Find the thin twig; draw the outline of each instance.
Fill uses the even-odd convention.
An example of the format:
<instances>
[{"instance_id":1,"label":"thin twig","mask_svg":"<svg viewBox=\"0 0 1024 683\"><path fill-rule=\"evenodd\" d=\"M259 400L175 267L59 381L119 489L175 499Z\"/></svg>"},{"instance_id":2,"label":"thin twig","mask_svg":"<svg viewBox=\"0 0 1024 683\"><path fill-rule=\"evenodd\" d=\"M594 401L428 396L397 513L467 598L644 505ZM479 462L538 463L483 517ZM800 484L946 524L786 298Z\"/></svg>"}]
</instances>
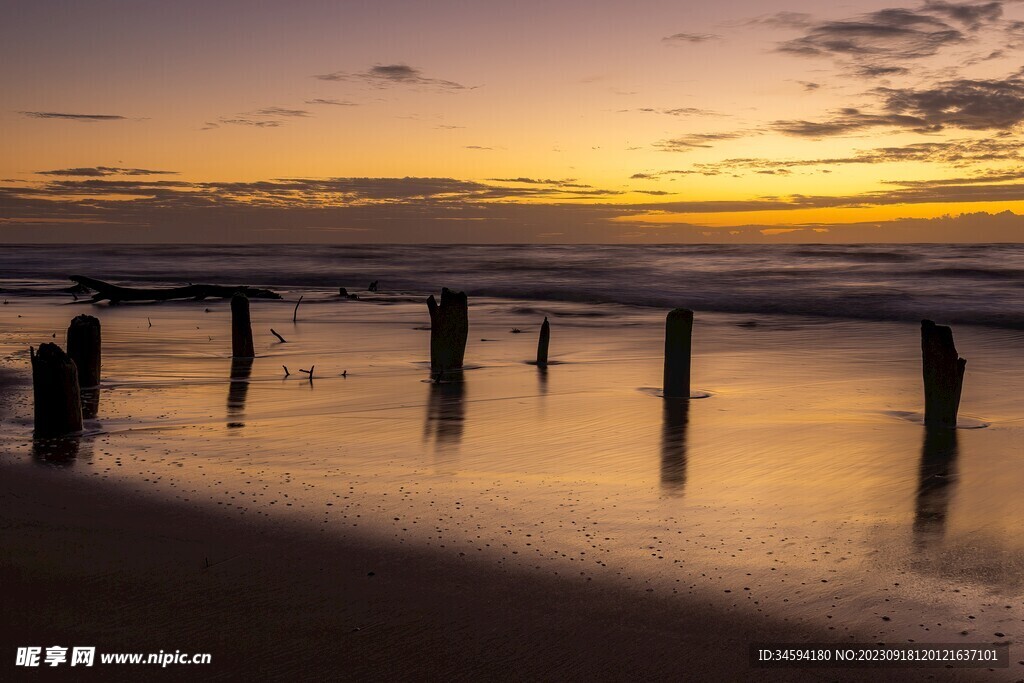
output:
<instances>
[{"instance_id":1,"label":"thin twig","mask_svg":"<svg viewBox=\"0 0 1024 683\"><path fill-rule=\"evenodd\" d=\"M271 327L270 332L279 339L281 343L287 343L287 340L282 337L282 335L281 335L272 328Z\"/></svg>"},{"instance_id":2,"label":"thin twig","mask_svg":"<svg viewBox=\"0 0 1024 683\"><path fill-rule=\"evenodd\" d=\"M313 379L313 375L315 367L315 365L308 370L302 369L300 369L300 372L307 373L309 376L309 380L312 381Z\"/></svg>"},{"instance_id":3,"label":"thin twig","mask_svg":"<svg viewBox=\"0 0 1024 683\"><path fill-rule=\"evenodd\" d=\"M285 372L285 377L287 377L291 374L287 367L287 366L282 365L283 368Z\"/></svg>"},{"instance_id":4,"label":"thin twig","mask_svg":"<svg viewBox=\"0 0 1024 683\"><path fill-rule=\"evenodd\" d=\"M297 320L297 312L303 298L304 297L300 295L300 297L297 303L293 312L293 322L294 324Z\"/></svg>"}]
</instances>

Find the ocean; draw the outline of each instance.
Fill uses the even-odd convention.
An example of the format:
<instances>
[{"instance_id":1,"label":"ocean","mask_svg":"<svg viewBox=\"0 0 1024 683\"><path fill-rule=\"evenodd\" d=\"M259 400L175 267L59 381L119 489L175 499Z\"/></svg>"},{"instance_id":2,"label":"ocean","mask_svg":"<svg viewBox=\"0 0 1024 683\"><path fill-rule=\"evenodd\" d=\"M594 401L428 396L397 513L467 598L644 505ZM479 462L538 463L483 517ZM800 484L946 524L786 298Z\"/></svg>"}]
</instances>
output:
<instances>
[{"instance_id":1,"label":"ocean","mask_svg":"<svg viewBox=\"0 0 1024 683\"><path fill-rule=\"evenodd\" d=\"M376 279L384 291L424 294L445 286L479 296L599 305L612 303L655 308L689 307L695 310L757 314L787 314L875 320L914 321L929 317L939 322L1023 329L1024 325L1024 244L894 245L858 245L256 245L252 246L136 245L5 246L0 252L0 291L21 294L45 291L68 284L67 275L81 274L118 283L177 284L192 282L262 286L290 291L333 290L342 285L357 293Z\"/></svg>"}]
</instances>

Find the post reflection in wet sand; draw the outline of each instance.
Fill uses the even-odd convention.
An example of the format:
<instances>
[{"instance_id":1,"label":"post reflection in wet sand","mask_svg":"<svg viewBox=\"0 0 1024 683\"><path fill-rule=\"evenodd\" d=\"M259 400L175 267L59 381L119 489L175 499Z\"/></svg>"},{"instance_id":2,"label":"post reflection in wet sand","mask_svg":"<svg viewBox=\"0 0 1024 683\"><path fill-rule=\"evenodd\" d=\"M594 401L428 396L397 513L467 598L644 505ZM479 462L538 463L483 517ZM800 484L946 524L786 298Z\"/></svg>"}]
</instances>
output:
<instances>
[{"instance_id":1,"label":"post reflection in wet sand","mask_svg":"<svg viewBox=\"0 0 1024 683\"><path fill-rule=\"evenodd\" d=\"M94 387L81 390L82 411L84 419L95 419L98 414L100 387Z\"/></svg>"},{"instance_id":2,"label":"post reflection in wet sand","mask_svg":"<svg viewBox=\"0 0 1024 683\"><path fill-rule=\"evenodd\" d=\"M229 390L227 401L227 427L231 429L244 427L244 411L254 360L253 358L232 358L231 364Z\"/></svg>"},{"instance_id":3,"label":"post reflection in wet sand","mask_svg":"<svg viewBox=\"0 0 1024 683\"><path fill-rule=\"evenodd\" d=\"M546 395L548 390L548 367L543 365L537 365L539 391L541 395Z\"/></svg>"},{"instance_id":4,"label":"post reflection in wet sand","mask_svg":"<svg viewBox=\"0 0 1024 683\"><path fill-rule=\"evenodd\" d=\"M465 418L465 402L466 386L462 374L449 373L450 379L442 382L435 382L430 384L424 427L424 442L433 442L438 464L446 463L451 465L451 456L456 454L462 438Z\"/></svg>"},{"instance_id":5,"label":"post reflection in wet sand","mask_svg":"<svg viewBox=\"0 0 1024 683\"><path fill-rule=\"evenodd\" d=\"M686 480L687 458L687 448L686 444L688 423L689 400L665 398L663 402L663 424L661 446L661 458L660 481L662 492L671 495L682 495Z\"/></svg>"},{"instance_id":6,"label":"post reflection in wet sand","mask_svg":"<svg viewBox=\"0 0 1024 683\"><path fill-rule=\"evenodd\" d=\"M68 468L75 465L80 456L87 460L91 458L92 454L91 441L83 444L81 436L71 436L41 439L34 439L32 445L32 459L35 464L46 467L63 468Z\"/></svg>"},{"instance_id":7,"label":"post reflection in wet sand","mask_svg":"<svg viewBox=\"0 0 1024 683\"><path fill-rule=\"evenodd\" d=\"M957 475L958 442L956 428L925 428L919 472L913 528L915 545L922 548L942 539L945 535L947 514Z\"/></svg>"}]
</instances>

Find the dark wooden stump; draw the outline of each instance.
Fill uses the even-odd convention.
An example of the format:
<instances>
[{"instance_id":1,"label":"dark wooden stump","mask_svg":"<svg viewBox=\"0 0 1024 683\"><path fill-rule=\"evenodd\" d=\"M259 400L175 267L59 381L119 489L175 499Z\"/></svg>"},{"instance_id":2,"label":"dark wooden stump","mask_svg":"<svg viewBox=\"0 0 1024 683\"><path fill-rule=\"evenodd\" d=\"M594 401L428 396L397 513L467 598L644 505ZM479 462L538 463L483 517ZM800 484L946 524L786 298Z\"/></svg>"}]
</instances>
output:
<instances>
[{"instance_id":1,"label":"dark wooden stump","mask_svg":"<svg viewBox=\"0 0 1024 683\"><path fill-rule=\"evenodd\" d=\"M921 328L921 341L923 361L923 374L925 398L925 425L932 426L955 428L962 390L963 378L967 361L959 357L955 347L951 327L936 325L932 320L923 320Z\"/></svg>"},{"instance_id":2,"label":"dark wooden stump","mask_svg":"<svg viewBox=\"0 0 1024 683\"><path fill-rule=\"evenodd\" d=\"M548 356L550 337L550 325L546 316L540 331L538 344L537 357L536 361L538 366L545 367L548 362Z\"/></svg>"},{"instance_id":3,"label":"dark wooden stump","mask_svg":"<svg viewBox=\"0 0 1024 683\"><path fill-rule=\"evenodd\" d=\"M74 361L54 343L43 343L37 351L30 348L33 381L34 401L34 427L36 437L51 437L80 432L83 426L83 421L78 373Z\"/></svg>"},{"instance_id":4,"label":"dark wooden stump","mask_svg":"<svg viewBox=\"0 0 1024 683\"><path fill-rule=\"evenodd\" d=\"M468 298L464 292L455 292L443 287L440 305L438 305L433 295L429 296L427 303L431 319L431 336L430 347L432 372L443 373L447 371L462 368L468 336Z\"/></svg>"},{"instance_id":5,"label":"dark wooden stump","mask_svg":"<svg viewBox=\"0 0 1024 683\"><path fill-rule=\"evenodd\" d=\"M74 362L77 368L79 385L84 389L98 387L101 376L101 327L98 319L88 315L79 315L72 320L67 331L67 353Z\"/></svg>"},{"instance_id":6,"label":"dark wooden stump","mask_svg":"<svg viewBox=\"0 0 1024 683\"><path fill-rule=\"evenodd\" d=\"M693 311L686 309L675 309L668 314L666 321L663 392L664 398L689 398L690 390L691 340L693 320Z\"/></svg>"},{"instance_id":7,"label":"dark wooden stump","mask_svg":"<svg viewBox=\"0 0 1024 683\"><path fill-rule=\"evenodd\" d=\"M238 358L251 358L255 356L254 350L248 299L245 294L238 292L231 299L232 325L232 356Z\"/></svg>"}]
</instances>

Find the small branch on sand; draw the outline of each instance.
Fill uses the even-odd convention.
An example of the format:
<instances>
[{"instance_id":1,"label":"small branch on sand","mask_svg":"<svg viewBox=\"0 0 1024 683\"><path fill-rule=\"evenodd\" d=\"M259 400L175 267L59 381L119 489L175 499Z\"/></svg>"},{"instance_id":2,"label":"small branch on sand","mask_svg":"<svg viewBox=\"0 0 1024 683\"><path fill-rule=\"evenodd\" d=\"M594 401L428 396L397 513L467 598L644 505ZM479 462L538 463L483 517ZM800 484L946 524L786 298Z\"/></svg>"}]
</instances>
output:
<instances>
[{"instance_id":1,"label":"small branch on sand","mask_svg":"<svg viewBox=\"0 0 1024 683\"><path fill-rule=\"evenodd\" d=\"M287 377L291 374L287 367L287 366L282 365L283 368L285 372L285 377Z\"/></svg>"},{"instance_id":2,"label":"small branch on sand","mask_svg":"<svg viewBox=\"0 0 1024 683\"><path fill-rule=\"evenodd\" d=\"M148 317L147 316L148 327L150 328L153 326L150 318Z\"/></svg>"},{"instance_id":3,"label":"small branch on sand","mask_svg":"<svg viewBox=\"0 0 1024 683\"><path fill-rule=\"evenodd\" d=\"M95 292L90 302L95 303L106 300L113 304L121 302L142 301L162 301L178 299L202 300L208 298L230 298L238 291L251 298L280 299L280 295L270 290L256 288L200 284L169 288L141 288L123 287L83 276L74 275L69 278L79 285Z\"/></svg>"},{"instance_id":4,"label":"small branch on sand","mask_svg":"<svg viewBox=\"0 0 1024 683\"><path fill-rule=\"evenodd\" d=\"M297 320L297 312L300 304L304 297L300 295L298 302L297 302L293 312L293 322L294 324Z\"/></svg>"},{"instance_id":5,"label":"small branch on sand","mask_svg":"<svg viewBox=\"0 0 1024 683\"><path fill-rule=\"evenodd\" d=\"M271 327L270 332L279 339L281 343L287 343L287 340L281 335L272 328Z\"/></svg>"},{"instance_id":6,"label":"small branch on sand","mask_svg":"<svg viewBox=\"0 0 1024 683\"><path fill-rule=\"evenodd\" d=\"M311 366L310 370L300 369L300 371L309 375L309 380L312 381L313 379L313 375L315 367L316 366Z\"/></svg>"}]
</instances>

